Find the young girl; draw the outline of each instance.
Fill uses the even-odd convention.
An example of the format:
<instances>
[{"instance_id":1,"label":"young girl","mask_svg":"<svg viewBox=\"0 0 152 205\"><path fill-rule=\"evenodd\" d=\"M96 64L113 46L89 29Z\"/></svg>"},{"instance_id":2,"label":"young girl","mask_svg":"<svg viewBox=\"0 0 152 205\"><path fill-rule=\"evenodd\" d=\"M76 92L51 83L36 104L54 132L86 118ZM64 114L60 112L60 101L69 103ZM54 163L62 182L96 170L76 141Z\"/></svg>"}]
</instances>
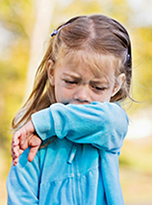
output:
<instances>
[{"instance_id":1,"label":"young girl","mask_svg":"<svg viewBox=\"0 0 152 205\"><path fill-rule=\"evenodd\" d=\"M80 16L73 18L59 27L52 33L48 49L37 71L33 91L26 103L13 120L13 129L16 131L13 137L12 148L13 163L7 180L8 200L8 204L17 204L66 205L120 205L124 204L119 180L119 169L118 158L122 144L128 128L128 118L125 112L120 106L118 102L126 98L129 94L132 68L131 63L131 46L129 36L126 30L121 24L114 20L105 16L99 15L93 15L89 16Z\"/></svg>"}]
</instances>

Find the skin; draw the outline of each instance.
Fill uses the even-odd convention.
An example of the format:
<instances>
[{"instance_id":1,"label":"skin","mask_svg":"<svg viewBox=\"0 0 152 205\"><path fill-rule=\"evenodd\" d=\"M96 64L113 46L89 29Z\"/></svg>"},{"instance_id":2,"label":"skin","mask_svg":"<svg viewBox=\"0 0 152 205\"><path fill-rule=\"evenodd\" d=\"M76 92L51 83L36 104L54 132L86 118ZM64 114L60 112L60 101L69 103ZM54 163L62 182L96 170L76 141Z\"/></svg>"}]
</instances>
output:
<instances>
[{"instance_id":1,"label":"skin","mask_svg":"<svg viewBox=\"0 0 152 205\"><path fill-rule=\"evenodd\" d=\"M48 76L51 84L55 89L55 98L58 103L69 104L89 104L94 101L103 102L108 101L109 103L111 97L115 95L119 90L121 88L122 84L125 79L125 74L120 74L117 78L117 82L116 84L115 70L111 67L106 68L106 73L102 72L98 73L94 72L90 69L82 62L78 63L75 67L75 64L69 64L65 56L65 58L55 66L52 66L52 62L50 59L48 62ZM30 162L33 160L39 148L41 143L41 139L35 134L35 129L31 120L20 129L14 134L12 142L12 149L13 165L15 166L18 162L20 154L27 148L30 146L30 152L28 158Z\"/></svg>"},{"instance_id":2,"label":"skin","mask_svg":"<svg viewBox=\"0 0 152 205\"><path fill-rule=\"evenodd\" d=\"M56 101L60 103L67 104L88 104L94 101L102 102L109 101L110 101L111 97L117 93L121 86L124 80L124 74L120 74L118 77L118 82L116 85L115 78L115 71L112 67L108 67L108 72L106 72L106 75L99 75L94 72L81 62L75 67L74 65L70 65L66 62L66 58L64 58L60 64L56 66L55 70L51 70L51 62L48 63L50 63L50 67L48 71L48 73L51 85L55 87L55 93Z\"/></svg>"}]
</instances>

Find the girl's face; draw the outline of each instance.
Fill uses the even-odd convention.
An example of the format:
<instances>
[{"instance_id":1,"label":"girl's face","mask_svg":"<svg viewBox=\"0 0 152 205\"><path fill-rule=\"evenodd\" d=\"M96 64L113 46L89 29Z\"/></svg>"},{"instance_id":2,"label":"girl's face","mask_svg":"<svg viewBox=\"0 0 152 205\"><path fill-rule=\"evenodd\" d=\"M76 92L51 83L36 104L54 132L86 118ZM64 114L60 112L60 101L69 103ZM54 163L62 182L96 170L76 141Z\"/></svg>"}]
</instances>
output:
<instances>
[{"instance_id":1,"label":"girl's face","mask_svg":"<svg viewBox=\"0 0 152 205\"><path fill-rule=\"evenodd\" d=\"M88 104L94 101L102 102L109 101L111 97L117 93L121 86L124 79L124 74L121 74L117 83L117 85L115 81L115 69L111 67L106 68L106 75L103 71L99 76L99 73L97 74L90 69L82 62L78 64L71 64L67 63L67 61L65 57L61 64L56 65L55 70L49 70L49 77L51 85L55 87L55 94L56 100L58 103L69 104Z\"/></svg>"}]
</instances>

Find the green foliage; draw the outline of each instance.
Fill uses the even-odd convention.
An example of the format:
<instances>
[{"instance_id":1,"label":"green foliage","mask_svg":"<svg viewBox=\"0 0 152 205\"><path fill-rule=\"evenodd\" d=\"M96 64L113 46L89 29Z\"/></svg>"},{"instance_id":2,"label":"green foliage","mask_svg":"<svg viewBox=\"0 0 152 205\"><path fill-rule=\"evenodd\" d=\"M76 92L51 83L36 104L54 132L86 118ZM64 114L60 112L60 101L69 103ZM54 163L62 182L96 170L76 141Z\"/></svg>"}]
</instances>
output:
<instances>
[{"instance_id":1,"label":"green foliage","mask_svg":"<svg viewBox=\"0 0 152 205\"><path fill-rule=\"evenodd\" d=\"M19 0L20 1L10 0L1 0L1 1L0 20L4 27L14 33L18 34L18 37L24 36L28 36L29 32L29 28L31 32L31 28L33 23L32 14L33 14L32 10L33 8L31 4L32 1L28 0L23 0L25 1ZM29 20L30 18L30 22Z\"/></svg>"},{"instance_id":2,"label":"green foliage","mask_svg":"<svg viewBox=\"0 0 152 205\"><path fill-rule=\"evenodd\" d=\"M26 69L25 65L23 63L19 62L20 57L18 54L18 62L16 59L16 62L11 60L6 62L1 62L0 65L0 83L1 81L0 88L0 94L1 92L0 99L1 103L0 104L0 134L1 142L0 147L5 149L8 148L8 139L10 139L11 129L11 121L17 111L21 105L23 101L25 90L24 86ZM15 56L16 58L17 59L17 56Z\"/></svg>"},{"instance_id":3,"label":"green foliage","mask_svg":"<svg viewBox=\"0 0 152 205\"><path fill-rule=\"evenodd\" d=\"M29 40L28 36L30 32L30 27L33 18L32 15L27 15L27 13L31 13L32 9L29 0L23 1L5 0L1 0L0 21L2 26L12 34L11 42L8 38L8 47L2 52L0 62L0 137L1 141L0 148L4 150L5 152L11 154L6 150L10 150L10 141L12 137L11 122L13 118L23 102L25 92L25 88L26 70L28 62L29 54ZM31 18L31 21L28 20Z\"/></svg>"},{"instance_id":4,"label":"green foliage","mask_svg":"<svg viewBox=\"0 0 152 205\"><path fill-rule=\"evenodd\" d=\"M115 0L105 0L107 1L101 0L74 0L69 1L69 2L68 6L60 6L62 0L58 1L56 7L56 12L54 12L54 17L55 21L54 21L56 25L63 22L64 21L68 19L66 18L70 18L73 16L81 15L85 15L99 13L101 14L110 16L117 19L123 23L128 21L128 14L130 10L129 6L127 1ZM125 9L125 13L124 11Z\"/></svg>"},{"instance_id":5,"label":"green foliage","mask_svg":"<svg viewBox=\"0 0 152 205\"><path fill-rule=\"evenodd\" d=\"M134 74L136 82L138 81L138 86L136 83L135 86L136 90L135 91L136 96L143 101L148 101L149 105L152 101L152 68L152 43L152 29L150 28L140 28L136 30L136 33L135 46L137 46L136 50L136 54L134 58L134 65L135 69Z\"/></svg>"}]
</instances>

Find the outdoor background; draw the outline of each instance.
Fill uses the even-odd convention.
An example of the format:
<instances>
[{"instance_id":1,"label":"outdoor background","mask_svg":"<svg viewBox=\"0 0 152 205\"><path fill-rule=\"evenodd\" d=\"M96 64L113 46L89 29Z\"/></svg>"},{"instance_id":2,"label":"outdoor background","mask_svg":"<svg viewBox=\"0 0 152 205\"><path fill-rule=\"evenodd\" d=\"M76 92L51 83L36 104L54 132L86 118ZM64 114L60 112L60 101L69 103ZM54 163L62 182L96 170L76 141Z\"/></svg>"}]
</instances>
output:
<instances>
[{"instance_id":1,"label":"outdoor background","mask_svg":"<svg viewBox=\"0 0 152 205\"><path fill-rule=\"evenodd\" d=\"M129 115L130 121L129 131L124 143L120 159L120 178L125 201L125 205L148 205L152 204L152 104L152 14L152 0L53 0L0 0L0 204L4 205L7 203L6 184L6 179L11 165L10 146L12 137L11 124L12 119L27 97L32 87L33 76L38 65L41 59L50 37L49 34L61 23L74 16L79 15L99 13L113 17L124 25L127 29L131 37L133 58L133 77L131 95L137 102L125 101L123 105Z\"/></svg>"}]
</instances>

